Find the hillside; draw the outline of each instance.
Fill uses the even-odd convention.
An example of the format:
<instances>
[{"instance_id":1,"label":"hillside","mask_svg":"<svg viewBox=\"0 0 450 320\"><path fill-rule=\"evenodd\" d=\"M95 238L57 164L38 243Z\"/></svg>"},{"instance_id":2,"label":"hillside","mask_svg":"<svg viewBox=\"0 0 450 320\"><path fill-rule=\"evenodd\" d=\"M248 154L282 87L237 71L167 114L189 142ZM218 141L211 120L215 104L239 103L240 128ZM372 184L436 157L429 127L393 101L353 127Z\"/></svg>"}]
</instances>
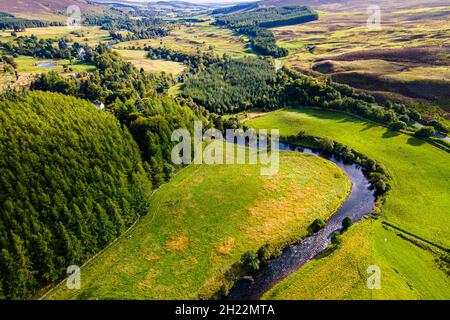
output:
<instances>
[{"instance_id":1,"label":"hillside","mask_svg":"<svg viewBox=\"0 0 450 320\"><path fill-rule=\"evenodd\" d=\"M55 281L65 274L68 266L81 264L121 234L141 215L146 214L148 196L152 189L142 165L138 147L129 133L123 129L112 115L97 110L91 103L59 94L33 92L20 97L0 98L0 121L2 125L0 131L0 213L0 299L15 299L28 298L38 288Z\"/></svg>"},{"instance_id":2,"label":"hillside","mask_svg":"<svg viewBox=\"0 0 450 320\"><path fill-rule=\"evenodd\" d=\"M98 12L107 8L104 5L96 4L91 1L83 0L24 0L18 1L0 0L0 12L6 12L14 15L18 17L27 18L40 19L50 21L66 21L66 16L67 8L72 5L78 6L83 14L87 13Z\"/></svg>"},{"instance_id":3,"label":"hillside","mask_svg":"<svg viewBox=\"0 0 450 320\"><path fill-rule=\"evenodd\" d=\"M258 2L259 6L274 6L278 7L287 6L297 6L305 5L310 6L314 9L335 12L361 11L365 12L370 3L365 0L349 0L345 1L335 0L263 0ZM384 0L380 0L373 4L375 4L381 7L385 11L420 8L427 7L435 7L448 5L448 1L444 0L429 0L425 1L421 0L414 0L406 1L402 0L398 1Z\"/></svg>"}]
</instances>

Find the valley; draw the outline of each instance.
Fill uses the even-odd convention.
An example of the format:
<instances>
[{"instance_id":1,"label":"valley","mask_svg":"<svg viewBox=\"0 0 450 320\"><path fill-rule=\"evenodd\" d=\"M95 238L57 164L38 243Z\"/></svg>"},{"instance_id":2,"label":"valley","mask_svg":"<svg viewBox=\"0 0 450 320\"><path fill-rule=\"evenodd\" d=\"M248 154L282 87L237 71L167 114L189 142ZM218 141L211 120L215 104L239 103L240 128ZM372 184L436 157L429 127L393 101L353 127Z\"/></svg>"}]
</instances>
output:
<instances>
[{"instance_id":1,"label":"valley","mask_svg":"<svg viewBox=\"0 0 450 320\"><path fill-rule=\"evenodd\" d=\"M374 8L361 0L268 0L240 3L161 1L20 0L20 5L0 0L0 300L243 300L450 300L450 248L450 167L450 6L444 0L380 0ZM186 162L199 151L191 140L180 152L177 138L198 134L198 125L202 135L212 134L200 145L215 150L210 156L221 157L213 147L222 144L221 135L228 131L245 135L242 141L227 141L229 148L254 153L264 150L279 161L279 171L264 176L260 156L222 164ZM75 289L66 285L69 267L80 267L81 285ZM77 5L81 14L79 27L66 25L69 5ZM374 269L381 273L380 287L372 288L368 282ZM378 26L367 24L379 11L381 20ZM260 140L252 140L254 132L259 133ZM271 143L264 145L265 135Z\"/></svg>"}]
</instances>

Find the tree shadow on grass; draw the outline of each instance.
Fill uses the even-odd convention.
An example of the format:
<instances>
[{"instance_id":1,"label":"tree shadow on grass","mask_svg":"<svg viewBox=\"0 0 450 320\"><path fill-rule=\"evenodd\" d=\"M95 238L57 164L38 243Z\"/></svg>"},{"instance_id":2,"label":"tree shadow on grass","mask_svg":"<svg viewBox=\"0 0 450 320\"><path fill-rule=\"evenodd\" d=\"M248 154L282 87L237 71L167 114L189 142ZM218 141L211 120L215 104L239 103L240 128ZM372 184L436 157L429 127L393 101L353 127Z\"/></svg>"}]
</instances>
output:
<instances>
[{"instance_id":1,"label":"tree shadow on grass","mask_svg":"<svg viewBox=\"0 0 450 320\"><path fill-rule=\"evenodd\" d=\"M319 260L328 257L330 255L339 248L339 246L331 244L327 247L327 248L323 250L320 254L315 257L314 260Z\"/></svg>"},{"instance_id":2,"label":"tree shadow on grass","mask_svg":"<svg viewBox=\"0 0 450 320\"><path fill-rule=\"evenodd\" d=\"M359 131L362 132L369 130L373 128L379 127L379 125L372 123L365 123L364 128Z\"/></svg>"},{"instance_id":3,"label":"tree shadow on grass","mask_svg":"<svg viewBox=\"0 0 450 320\"><path fill-rule=\"evenodd\" d=\"M428 143L424 141L416 138L414 137L410 137L407 142L409 145L414 146L423 146L421 145Z\"/></svg>"},{"instance_id":4,"label":"tree shadow on grass","mask_svg":"<svg viewBox=\"0 0 450 320\"><path fill-rule=\"evenodd\" d=\"M396 137L400 135L400 132L394 131L388 129L383 133L382 138L386 139Z\"/></svg>"}]
</instances>

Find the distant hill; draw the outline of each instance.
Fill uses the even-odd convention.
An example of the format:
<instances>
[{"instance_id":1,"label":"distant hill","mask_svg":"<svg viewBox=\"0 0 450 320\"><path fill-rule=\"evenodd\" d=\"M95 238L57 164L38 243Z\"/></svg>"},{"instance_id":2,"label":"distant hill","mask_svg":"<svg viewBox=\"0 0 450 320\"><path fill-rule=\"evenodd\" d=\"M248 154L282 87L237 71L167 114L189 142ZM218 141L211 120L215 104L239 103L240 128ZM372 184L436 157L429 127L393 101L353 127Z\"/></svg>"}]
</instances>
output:
<instances>
[{"instance_id":1,"label":"distant hill","mask_svg":"<svg viewBox=\"0 0 450 320\"><path fill-rule=\"evenodd\" d=\"M159 1L155 3L158 5L163 5L170 6L178 8L209 8L209 6L207 5L197 4L184 1Z\"/></svg>"},{"instance_id":2,"label":"distant hill","mask_svg":"<svg viewBox=\"0 0 450 320\"><path fill-rule=\"evenodd\" d=\"M249 3L232 6L222 9L228 12L223 11L214 14L226 14L252 10L263 7L275 7L298 6L308 6L315 10L332 11L362 11L364 12L370 4L367 0L348 0L344 1L340 0L261 0L253 3ZM375 4L389 11L395 9L411 9L427 7L448 6L448 0L398 0L394 1L390 0L378 0Z\"/></svg>"},{"instance_id":3,"label":"distant hill","mask_svg":"<svg viewBox=\"0 0 450 320\"><path fill-rule=\"evenodd\" d=\"M80 9L82 13L88 13L97 12L105 9L107 6L87 0L24 0L18 1L4 0L0 0L0 12L6 12L12 14L17 17L30 18L51 21L62 21L66 19L67 8L72 5L77 5Z\"/></svg>"},{"instance_id":4,"label":"distant hill","mask_svg":"<svg viewBox=\"0 0 450 320\"><path fill-rule=\"evenodd\" d=\"M390 0L380 0L373 2L365 0L287 0L262 0L258 2L260 6L278 6L307 5L317 10L332 11L361 11L365 12L368 6L372 4L380 6L383 10L387 11L403 9L414 9L426 7L448 6L448 0L398 0L394 1Z\"/></svg>"},{"instance_id":5,"label":"distant hill","mask_svg":"<svg viewBox=\"0 0 450 320\"><path fill-rule=\"evenodd\" d=\"M239 5L229 6L224 8L220 8L213 11L213 14L217 15L226 14L230 14L234 13L245 12L253 10L260 8L260 7L259 3L255 2L251 2L253 3L237 4Z\"/></svg>"}]
</instances>

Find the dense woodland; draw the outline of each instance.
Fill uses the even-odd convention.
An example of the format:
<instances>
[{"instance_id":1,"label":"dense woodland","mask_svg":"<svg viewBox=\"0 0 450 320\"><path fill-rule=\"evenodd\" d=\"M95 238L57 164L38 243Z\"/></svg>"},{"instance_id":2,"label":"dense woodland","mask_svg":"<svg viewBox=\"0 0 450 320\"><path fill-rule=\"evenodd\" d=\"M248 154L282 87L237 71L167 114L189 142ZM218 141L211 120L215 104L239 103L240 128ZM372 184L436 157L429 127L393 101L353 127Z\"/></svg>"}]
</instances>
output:
<instances>
[{"instance_id":1,"label":"dense woodland","mask_svg":"<svg viewBox=\"0 0 450 320\"><path fill-rule=\"evenodd\" d=\"M0 221L0 284L0 298L27 298L35 289L59 279L69 264L80 264L123 232L140 215L146 214L148 196L151 191L172 177L177 170L170 160L170 153L174 144L171 140L172 131L179 128L187 128L192 131L193 121L200 120L207 127L211 125L210 113L187 100L178 101L165 96L150 94L146 97L141 97L138 90L127 99L119 94L107 107L123 126L107 113L98 110L89 102L66 97L79 94L75 86L64 87L72 80L59 78L61 83L52 83L59 77L54 74L44 78L51 82L45 84L57 91L63 91L67 95L58 95L36 91L24 96L4 97L1 102L2 132L2 170L0 187L2 196L1 209L5 214ZM33 183L20 184L32 177ZM19 144L23 140L28 142Z\"/></svg>"},{"instance_id":2,"label":"dense woodland","mask_svg":"<svg viewBox=\"0 0 450 320\"><path fill-rule=\"evenodd\" d=\"M98 70L89 74L81 74L74 78L62 78L55 73L41 74L31 85L30 90L52 91L74 96L96 102L104 102L109 110L115 114L122 124L129 128L140 148L143 158L148 165L148 170L154 185L158 186L169 179L175 170L170 163L170 152L172 145L170 138L173 131L178 128L187 128L193 126L193 120L202 120L208 123L209 119L209 113L189 101L178 101L157 93L163 91L175 83L171 76L150 74L137 69L130 63L126 62L107 48L102 45L93 50L86 50L86 57L87 61L94 63Z\"/></svg>"},{"instance_id":3,"label":"dense woodland","mask_svg":"<svg viewBox=\"0 0 450 320\"><path fill-rule=\"evenodd\" d=\"M217 23L220 25L225 25L234 28L253 26L258 26L266 28L284 26L303 23L316 20L318 19L318 15L308 7L304 6L289 6L287 7L283 7L277 8L273 7L267 8L260 8L256 10L235 13L226 15L222 15L216 18Z\"/></svg>"},{"instance_id":4,"label":"dense woodland","mask_svg":"<svg viewBox=\"0 0 450 320\"><path fill-rule=\"evenodd\" d=\"M131 136L112 115L99 111L89 102L53 93L34 92L23 95L8 95L0 98L0 117L2 125L0 132L0 212L0 299L28 298L37 288L55 281L64 275L68 266L74 264L79 265L125 231L139 216L146 213L152 186L141 160L138 147Z\"/></svg>"},{"instance_id":5,"label":"dense woodland","mask_svg":"<svg viewBox=\"0 0 450 320\"><path fill-rule=\"evenodd\" d=\"M236 112L258 108L269 110L276 108L278 105L278 95L276 87L277 76L274 67L273 62L262 59L254 58L245 58L238 60L233 60L227 59L220 63L213 64L197 75L188 79L183 87L183 96L192 98L197 103L206 108L212 112L221 114L226 113Z\"/></svg>"}]
</instances>

